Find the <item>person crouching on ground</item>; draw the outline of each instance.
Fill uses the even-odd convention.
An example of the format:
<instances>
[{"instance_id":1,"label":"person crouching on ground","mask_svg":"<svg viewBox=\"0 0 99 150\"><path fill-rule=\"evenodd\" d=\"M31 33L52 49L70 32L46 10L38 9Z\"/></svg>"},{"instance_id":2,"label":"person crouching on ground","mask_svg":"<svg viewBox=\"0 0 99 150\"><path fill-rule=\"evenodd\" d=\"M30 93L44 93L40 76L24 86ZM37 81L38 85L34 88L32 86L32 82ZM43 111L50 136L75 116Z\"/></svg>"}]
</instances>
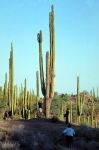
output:
<instances>
[{"instance_id":1,"label":"person crouching on ground","mask_svg":"<svg viewBox=\"0 0 99 150\"><path fill-rule=\"evenodd\" d=\"M73 141L73 136L74 138L75 132L73 128L72 129L70 122L67 127L63 132L64 136L65 135L67 143L67 146L70 147Z\"/></svg>"}]
</instances>

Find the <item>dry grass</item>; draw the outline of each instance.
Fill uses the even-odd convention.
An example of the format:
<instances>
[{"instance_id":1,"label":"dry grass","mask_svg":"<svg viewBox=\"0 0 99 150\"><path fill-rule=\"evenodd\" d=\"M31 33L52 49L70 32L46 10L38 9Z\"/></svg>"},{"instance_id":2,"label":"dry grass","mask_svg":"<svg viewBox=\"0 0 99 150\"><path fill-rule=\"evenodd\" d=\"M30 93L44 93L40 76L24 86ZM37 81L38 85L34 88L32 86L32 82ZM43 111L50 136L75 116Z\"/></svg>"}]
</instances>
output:
<instances>
[{"instance_id":1,"label":"dry grass","mask_svg":"<svg viewBox=\"0 0 99 150\"><path fill-rule=\"evenodd\" d=\"M99 129L94 129L81 125L83 126L78 127L74 127L76 132L76 133L73 144L72 144L71 148L67 148L65 139L63 137L62 132L65 127L65 124L63 123L58 122L54 123L50 121L43 120L41 119L42 120L26 121L10 121L0 122L0 150L98 150L99 148Z\"/></svg>"}]
</instances>

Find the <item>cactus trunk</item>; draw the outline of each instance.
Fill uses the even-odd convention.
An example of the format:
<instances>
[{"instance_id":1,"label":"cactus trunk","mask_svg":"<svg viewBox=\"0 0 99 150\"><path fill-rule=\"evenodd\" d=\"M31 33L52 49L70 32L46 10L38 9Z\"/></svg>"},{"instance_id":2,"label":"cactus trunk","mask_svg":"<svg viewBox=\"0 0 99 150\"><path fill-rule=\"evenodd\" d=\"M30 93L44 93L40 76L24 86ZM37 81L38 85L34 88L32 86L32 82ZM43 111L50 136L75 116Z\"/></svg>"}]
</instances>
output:
<instances>
[{"instance_id":1,"label":"cactus trunk","mask_svg":"<svg viewBox=\"0 0 99 150\"><path fill-rule=\"evenodd\" d=\"M10 53L9 66L9 77L10 91L10 108L12 112L12 116L13 115L14 103L14 70L13 57L13 47L11 42L11 49Z\"/></svg>"},{"instance_id":2,"label":"cactus trunk","mask_svg":"<svg viewBox=\"0 0 99 150\"><path fill-rule=\"evenodd\" d=\"M36 75L36 89L37 93L36 102L36 108L38 111L38 107L39 95L39 72L37 70Z\"/></svg>"},{"instance_id":3,"label":"cactus trunk","mask_svg":"<svg viewBox=\"0 0 99 150\"><path fill-rule=\"evenodd\" d=\"M41 30L39 34L38 32L38 36L39 50L39 61L40 75L41 87L42 93L44 97L44 112L46 117L49 118L50 116L50 108L53 96L54 96L54 86L55 70L55 38L54 23L54 8L52 5L52 9L49 16L49 23L50 39L50 57L48 52L47 51L46 56L46 84L45 86L44 77L43 64L42 49L42 32Z\"/></svg>"},{"instance_id":4,"label":"cactus trunk","mask_svg":"<svg viewBox=\"0 0 99 150\"><path fill-rule=\"evenodd\" d=\"M77 77L77 116L80 116L80 95L79 82L79 77Z\"/></svg>"}]
</instances>

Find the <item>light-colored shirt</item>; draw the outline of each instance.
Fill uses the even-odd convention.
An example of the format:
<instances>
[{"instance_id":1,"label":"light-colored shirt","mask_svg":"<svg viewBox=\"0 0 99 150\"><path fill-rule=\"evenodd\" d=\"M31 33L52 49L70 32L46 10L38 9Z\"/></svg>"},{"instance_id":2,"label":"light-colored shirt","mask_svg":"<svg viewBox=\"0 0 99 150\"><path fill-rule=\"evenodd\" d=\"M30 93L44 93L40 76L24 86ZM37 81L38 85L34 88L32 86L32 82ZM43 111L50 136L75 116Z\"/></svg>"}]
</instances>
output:
<instances>
[{"instance_id":1,"label":"light-colored shirt","mask_svg":"<svg viewBox=\"0 0 99 150\"><path fill-rule=\"evenodd\" d=\"M71 136L75 135L75 132L73 128L66 128L63 132L64 135Z\"/></svg>"}]
</instances>

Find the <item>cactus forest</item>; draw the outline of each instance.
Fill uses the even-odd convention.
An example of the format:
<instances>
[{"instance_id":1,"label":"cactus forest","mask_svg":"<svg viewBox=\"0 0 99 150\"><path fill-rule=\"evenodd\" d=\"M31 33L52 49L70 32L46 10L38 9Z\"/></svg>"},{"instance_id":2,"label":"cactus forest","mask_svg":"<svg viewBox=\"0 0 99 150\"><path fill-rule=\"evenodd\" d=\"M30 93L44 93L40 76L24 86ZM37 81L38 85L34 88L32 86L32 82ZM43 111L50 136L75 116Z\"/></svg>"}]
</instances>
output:
<instances>
[{"instance_id":1,"label":"cactus forest","mask_svg":"<svg viewBox=\"0 0 99 150\"><path fill-rule=\"evenodd\" d=\"M47 53L46 51L46 56L47 57L43 56L43 31L38 29L37 38L38 46L38 51L39 59L38 57L39 67L38 65L39 70L36 71L35 76L36 90L36 94L33 89L29 90L27 88L27 80L25 77L24 81L24 85L21 84L21 86L15 85L14 80L14 76L15 76L14 72L16 68L15 69L14 62L14 52L15 50L13 46L13 43L11 43L11 48L9 58L9 72L5 72L5 79L4 84L2 87L0 84L0 112L1 110L0 116L1 120L3 119L7 120L11 119L12 120L18 120L20 119L25 120L29 120L35 118L52 118L57 119L62 121L66 121L64 115L66 111L67 108L69 108L69 122L80 125L78 124L84 124L94 128L99 127L99 108L98 110L99 102L99 90L97 87L97 93L96 93L94 88L92 88L92 90L88 92L84 91L80 91L80 78L79 74L75 80L77 80L76 91L77 91L75 95L71 94L60 94L56 92L55 87L55 82L56 72L55 72L57 64L56 63L56 59L55 55L57 52L55 40L55 36L57 33L55 35L54 15L54 7L52 4L51 10L49 14L49 47ZM42 96L40 96L40 91L41 89ZM45 68L44 63L45 61L46 66Z\"/></svg>"}]
</instances>

